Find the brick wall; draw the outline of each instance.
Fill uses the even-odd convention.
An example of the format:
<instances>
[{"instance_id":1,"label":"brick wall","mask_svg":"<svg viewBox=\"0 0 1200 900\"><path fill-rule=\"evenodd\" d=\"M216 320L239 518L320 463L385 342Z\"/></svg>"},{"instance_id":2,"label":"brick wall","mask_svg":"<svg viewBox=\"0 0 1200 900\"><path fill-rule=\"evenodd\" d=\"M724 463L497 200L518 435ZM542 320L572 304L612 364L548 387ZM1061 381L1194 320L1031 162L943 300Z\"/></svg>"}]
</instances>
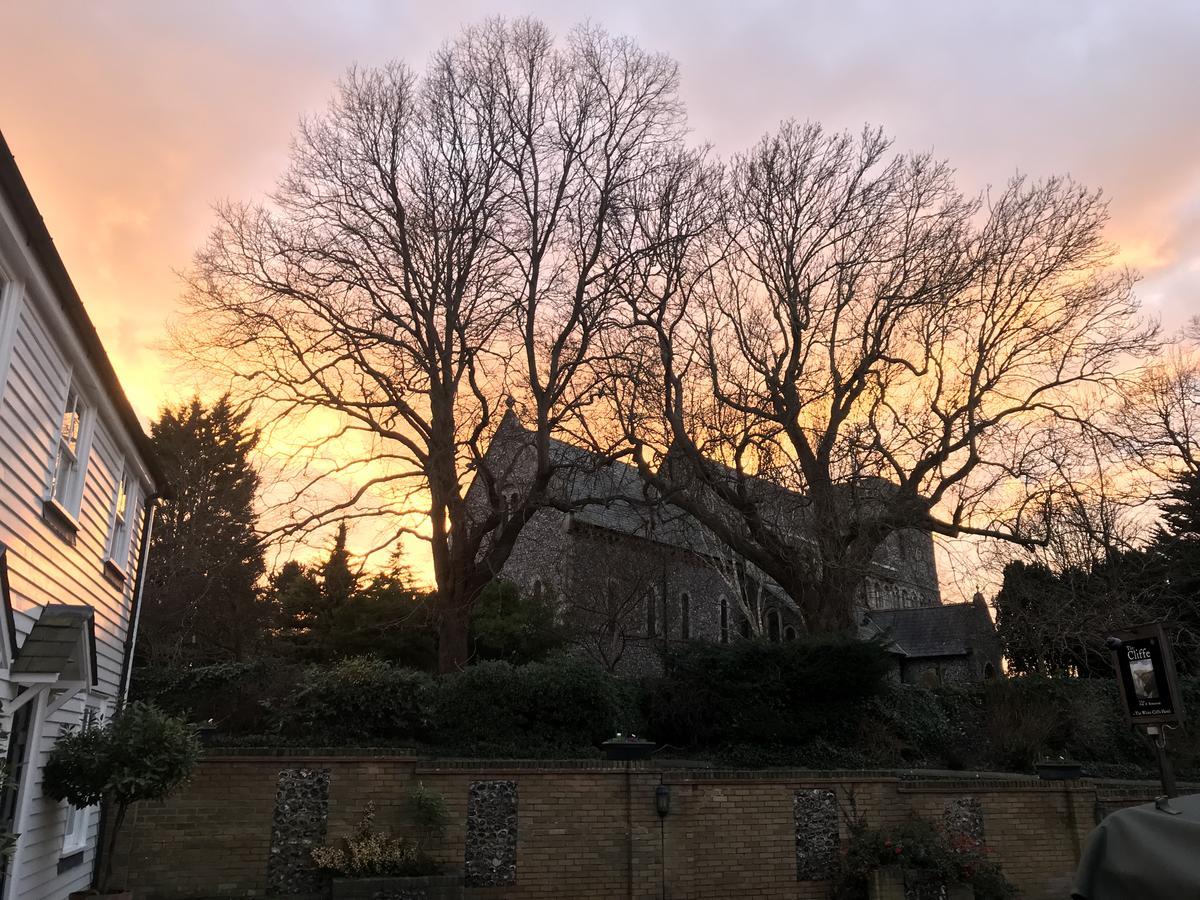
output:
<instances>
[{"instance_id":1,"label":"brick wall","mask_svg":"<svg viewBox=\"0 0 1200 900\"><path fill-rule=\"evenodd\" d=\"M471 783L496 780L515 782L518 795L515 880L509 885L467 888L470 899L664 898L825 898L826 881L797 881L797 825L793 802L798 790L831 791L842 810L852 807L872 824L899 823L912 813L942 823L951 804L981 813L984 841L1029 900L1065 897L1081 847L1099 814L1151 798L1153 785L1117 787L1087 782L1045 783L1022 778L901 778L873 773L725 772L589 763L433 762L412 757L311 756L210 756L190 784L164 804L142 804L130 813L115 865L141 900L266 896L272 855L282 852L274 825L281 771L329 771L326 833L332 840L351 831L368 799L377 804L377 825L404 831L408 791L419 781L446 798L452 824L434 854L453 871L462 871L467 840L467 804ZM654 796L659 784L670 788L670 812L664 820L656 814ZM838 816L841 841L847 839L844 817Z\"/></svg>"}]
</instances>

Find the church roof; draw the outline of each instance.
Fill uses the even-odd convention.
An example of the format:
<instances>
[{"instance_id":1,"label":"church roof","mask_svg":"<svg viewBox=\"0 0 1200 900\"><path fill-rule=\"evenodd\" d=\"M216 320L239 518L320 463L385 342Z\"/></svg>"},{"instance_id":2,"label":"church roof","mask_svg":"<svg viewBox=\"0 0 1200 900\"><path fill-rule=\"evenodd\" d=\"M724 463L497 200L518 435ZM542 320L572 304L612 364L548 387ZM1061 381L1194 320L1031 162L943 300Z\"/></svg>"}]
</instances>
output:
<instances>
[{"instance_id":1,"label":"church roof","mask_svg":"<svg viewBox=\"0 0 1200 900\"><path fill-rule=\"evenodd\" d=\"M564 501L578 502L594 498L595 502L588 503L571 512L576 521L624 534L637 536L683 548L702 552L707 547L715 546L716 537L707 537L701 525L692 517L675 507L657 502L653 489L646 484L635 467L622 461L606 461L593 452L551 439L550 450L553 461L561 467L556 473L551 490Z\"/></svg>"},{"instance_id":2,"label":"church roof","mask_svg":"<svg viewBox=\"0 0 1200 900\"><path fill-rule=\"evenodd\" d=\"M976 649L983 650L976 639L994 630L987 611L975 603L966 602L913 608L868 611L865 617L908 657L930 657L963 656Z\"/></svg>"}]
</instances>

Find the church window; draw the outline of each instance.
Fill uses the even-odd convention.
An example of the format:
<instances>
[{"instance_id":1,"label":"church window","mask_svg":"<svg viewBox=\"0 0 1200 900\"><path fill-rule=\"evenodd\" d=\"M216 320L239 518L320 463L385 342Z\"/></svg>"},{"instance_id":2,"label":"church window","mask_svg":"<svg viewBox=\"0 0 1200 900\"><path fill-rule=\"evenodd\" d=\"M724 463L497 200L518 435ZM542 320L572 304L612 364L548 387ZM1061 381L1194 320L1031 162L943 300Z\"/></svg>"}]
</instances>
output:
<instances>
[{"instance_id":1,"label":"church window","mask_svg":"<svg viewBox=\"0 0 1200 900\"><path fill-rule=\"evenodd\" d=\"M771 642L776 643L780 641L780 618L777 610L772 609L767 614L767 624L768 638Z\"/></svg>"},{"instance_id":2,"label":"church window","mask_svg":"<svg viewBox=\"0 0 1200 900\"><path fill-rule=\"evenodd\" d=\"M726 598L722 596L719 601L720 615L720 641L724 644L729 642L729 618L728 603Z\"/></svg>"},{"instance_id":3,"label":"church window","mask_svg":"<svg viewBox=\"0 0 1200 900\"><path fill-rule=\"evenodd\" d=\"M786 625L783 631L783 637L784 641L795 641L797 634L795 628L790 625Z\"/></svg>"}]
</instances>

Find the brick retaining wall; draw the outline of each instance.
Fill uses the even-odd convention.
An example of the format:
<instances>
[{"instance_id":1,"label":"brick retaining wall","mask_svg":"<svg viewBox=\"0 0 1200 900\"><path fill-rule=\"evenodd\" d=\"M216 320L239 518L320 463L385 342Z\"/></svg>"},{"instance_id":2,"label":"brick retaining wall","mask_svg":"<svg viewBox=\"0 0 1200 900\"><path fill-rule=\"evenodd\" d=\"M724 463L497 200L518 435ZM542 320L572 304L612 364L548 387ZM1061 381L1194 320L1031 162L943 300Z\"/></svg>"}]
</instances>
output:
<instances>
[{"instance_id":1,"label":"brick retaining wall","mask_svg":"<svg viewBox=\"0 0 1200 900\"><path fill-rule=\"evenodd\" d=\"M1119 786L1085 781L1053 783L1015 777L915 777L873 772L819 773L807 771L732 772L586 762L538 763L420 760L414 756L289 755L285 756L209 756L189 785L164 804L142 804L130 812L115 865L141 900L318 895L319 885L303 869L311 843L323 833L332 841L352 830L368 799L377 805L376 825L404 831L408 792L418 781L446 798L451 826L434 853L452 871L467 874L467 898L638 900L700 900L704 898L825 898L828 883L817 877L846 834L845 813L852 808L874 826L901 822L913 812L951 828L976 829L1006 872L1030 900L1064 897L1086 836L1103 813L1152 798L1153 784ZM655 810L655 790L662 784L670 790L670 813L661 820Z\"/></svg>"}]
</instances>

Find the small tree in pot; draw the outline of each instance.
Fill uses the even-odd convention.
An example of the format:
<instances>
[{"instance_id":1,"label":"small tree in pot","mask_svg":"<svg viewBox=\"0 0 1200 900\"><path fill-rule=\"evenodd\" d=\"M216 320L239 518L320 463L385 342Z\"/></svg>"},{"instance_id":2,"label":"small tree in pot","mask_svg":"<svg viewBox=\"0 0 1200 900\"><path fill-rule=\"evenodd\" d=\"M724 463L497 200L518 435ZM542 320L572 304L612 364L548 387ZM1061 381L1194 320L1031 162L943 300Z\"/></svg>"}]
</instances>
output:
<instances>
[{"instance_id":1,"label":"small tree in pot","mask_svg":"<svg viewBox=\"0 0 1200 900\"><path fill-rule=\"evenodd\" d=\"M103 865L97 887L100 894L121 894L111 888L112 866L117 837L131 805L138 801L163 799L188 778L200 756L200 745L192 730L183 719L170 716L150 704L135 702L123 706L104 724L71 732L58 740L43 770L43 793L55 800L66 801L81 809L103 802L110 814L101 851Z\"/></svg>"}]
</instances>

